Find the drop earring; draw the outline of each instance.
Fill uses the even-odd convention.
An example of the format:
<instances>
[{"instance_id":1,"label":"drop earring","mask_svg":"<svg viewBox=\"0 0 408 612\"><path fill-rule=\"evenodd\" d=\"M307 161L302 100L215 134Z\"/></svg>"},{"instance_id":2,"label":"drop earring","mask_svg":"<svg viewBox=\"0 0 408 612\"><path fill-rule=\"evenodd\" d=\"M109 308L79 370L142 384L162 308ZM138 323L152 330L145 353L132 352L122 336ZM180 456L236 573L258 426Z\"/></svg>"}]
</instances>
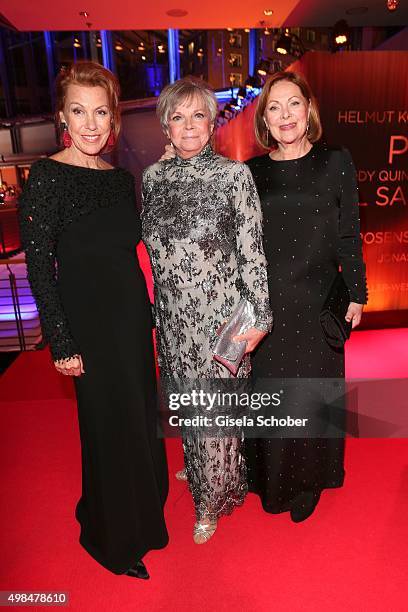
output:
<instances>
[{"instance_id":1,"label":"drop earring","mask_svg":"<svg viewBox=\"0 0 408 612\"><path fill-rule=\"evenodd\" d=\"M66 123L63 123L62 126L63 126L63 130L62 141L65 148L67 148L71 147L72 143L72 139L68 131L68 127Z\"/></svg>"}]
</instances>

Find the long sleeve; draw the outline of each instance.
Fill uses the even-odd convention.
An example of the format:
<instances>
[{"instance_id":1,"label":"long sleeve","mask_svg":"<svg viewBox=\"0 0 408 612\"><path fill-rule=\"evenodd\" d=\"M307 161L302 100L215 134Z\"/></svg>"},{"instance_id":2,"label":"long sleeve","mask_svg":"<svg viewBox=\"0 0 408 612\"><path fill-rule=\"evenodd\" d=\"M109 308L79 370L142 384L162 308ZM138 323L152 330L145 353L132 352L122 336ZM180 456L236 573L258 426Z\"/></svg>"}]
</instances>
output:
<instances>
[{"instance_id":1,"label":"long sleeve","mask_svg":"<svg viewBox=\"0 0 408 612\"><path fill-rule=\"evenodd\" d=\"M238 264L241 282L240 292L254 307L256 319L255 328L264 331L271 331L273 318L269 302L267 275L267 264L263 247L262 213L259 197L249 168L242 163L234 173L233 186L235 212L235 222Z\"/></svg>"},{"instance_id":2,"label":"long sleeve","mask_svg":"<svg viewBox=\"0 0 408 612\"><path fill-rule=\"evenodd\" d=\"M144 237L143 222L144 218L143 214L145 206L147 202L149 191L151 191L151 185L149 185L148 173L148 169L145 169L142 176L141 193L141 210L142 232L142 241ZM156 329L156 310L155 303L150 301L150 305L152 321L152 327Z\"/></svg>"},{"instance_id":3,"label":"long sleeve","mask_svg":"<svg viewBox=\"0 0 408 612\"><path fill-rule=\"evenodd\" d=\"M47 175L38 161L33 166L26 186L19 202L19 217L22 245L25 251L29 283L38 308L43 336L45 341L50 344L53 359L58 360L68 358L78 354L78 349L70 332L68 322L62 306L57 286L55 245L58 227L57 197L54 192L52 178Z\"/></svg>"},{"instance_id":4,"label":"long sleeve","mask_svg":"<svg viewBox=\"0 0 408 612\"><path fill-rule=\"evenodd\" d=\"M356 171L350 153L344 148L341 152L340 173L339 224L339 238L338 255L344 280L349 290L351 301L363 304L367 303L367 289L365 269L362 253L362 246L360 234L359 205Z\"/></svg>"}]
</instances>

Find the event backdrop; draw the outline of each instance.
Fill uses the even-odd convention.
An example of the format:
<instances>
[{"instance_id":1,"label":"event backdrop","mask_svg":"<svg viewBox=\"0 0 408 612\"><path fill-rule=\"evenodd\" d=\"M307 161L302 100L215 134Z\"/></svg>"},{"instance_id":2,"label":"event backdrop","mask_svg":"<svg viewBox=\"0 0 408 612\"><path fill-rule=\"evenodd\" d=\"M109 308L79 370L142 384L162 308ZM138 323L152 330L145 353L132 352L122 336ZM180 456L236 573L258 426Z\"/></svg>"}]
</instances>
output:
<instances>
[{"instance_id":1,"label":"event backdrop","mask_svg":"<svg viewBox=\"0 0 408 612\"><path fill-rule=\"evenodd\" d=\"M307 53L301 60L292 65L291 69L302 72L308 79L319 102L324 132L323 139L329 144L346 146L351 152L357 168L359 184L361 228L368 279L369 293L368 311L408 310L408 151L408 52L389 51L365 52L347 52L332 54L324 52ZM256 145L253 134L253 119L256 101L239 115L218 130L216 145L217 150L232 158L242 160L265 152Z\"/></svg>"}]
</instances>

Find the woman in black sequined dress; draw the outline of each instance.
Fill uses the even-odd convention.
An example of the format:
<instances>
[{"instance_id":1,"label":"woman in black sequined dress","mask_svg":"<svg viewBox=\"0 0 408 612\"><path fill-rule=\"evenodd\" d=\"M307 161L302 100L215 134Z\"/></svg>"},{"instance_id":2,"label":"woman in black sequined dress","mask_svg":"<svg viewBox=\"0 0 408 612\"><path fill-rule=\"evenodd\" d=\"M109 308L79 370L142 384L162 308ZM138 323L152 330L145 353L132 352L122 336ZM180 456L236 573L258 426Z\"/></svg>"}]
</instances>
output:
<instances>
[{"instance_id":1,"label":"woman in black sequined dress","mask_svg":"<svg viewBox=\"0 0 408 612\"><path fill-rule=\"evenodd\" d=\"M141 235L141 223L136 209L133 176L125 170L110 166L98 156L117 136L120 124L118 105L119 88L115 77L101 66L91 62L76 63L59 77L58 93L59 119L64 125L64 150L49 158L35 162L20 202L20 222L30 284L38 306L44 339L48 340L57 371L75 378L82 452L82 496L77 506L76 516L81 526L80 542L97 561L112 572L142 578L149 578L141 559L150 550L164 547L169 541L162 511L168 488L167 469L163 445L156 432L156 385L151 333L151 314L144 278L138 264L135 249Z\"/></svg>"},{"instance_id":2,"label":"woman in black sequined dress","mask_svg":"<svg viewBox=\"0 0 408 612\"><path fill-rule=\"evenodd\" d=\"M289 72L275 74L266 82L258 104L256 127L258 141L266 148L276 147L272 152L248 161L261 200L264 220L264 245L268 266L269 295L274 314L274 328L259 347L253 357L253 374L256 379L344 379L344 349L332 349L326 341L319 322L320 312L340 265L350 296L350 304L346 317L355 327L360 321L363 305L366 301L366 280L360 240L357 184L353 162L347 150L329 148L319 144L321 129L317 106L309 87L301 76ZM297 438L284 437L246 440L249 488L260 496L265 511L275 513L290 511L293 520L297 522L305 519L312 513L323 489L342 486L344 475L343 461L344 438L302 438L300 432ZM302 398L299 405L302 416L314 417L314 407L309 414L306 399ZM291 402L284 404L288 414L296 408ZM324 406L323 413L329 420L329 406Z\"/></svg>"}]
</instances>

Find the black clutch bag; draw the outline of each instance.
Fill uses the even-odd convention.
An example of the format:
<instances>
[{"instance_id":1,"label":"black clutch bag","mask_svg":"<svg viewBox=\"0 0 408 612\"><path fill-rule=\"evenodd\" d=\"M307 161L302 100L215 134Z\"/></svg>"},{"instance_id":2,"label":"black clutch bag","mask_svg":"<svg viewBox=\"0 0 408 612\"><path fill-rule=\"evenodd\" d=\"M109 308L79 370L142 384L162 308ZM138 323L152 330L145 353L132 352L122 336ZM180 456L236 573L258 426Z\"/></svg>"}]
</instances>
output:
<instances>
[{"instance_id":1,"label":"black clutch bag","mask_svg":"<svg viewBox=\"0 0 408 612\"><path fill-rule=\"evenodd\" d=\"M340 271L334 280L320 314L319 320L325 336L327 343L334 348L341 348L350 336L352 328L352 323L344 320L350 303L350 297L348 289Z\"/></svg>"}]
</instances>

